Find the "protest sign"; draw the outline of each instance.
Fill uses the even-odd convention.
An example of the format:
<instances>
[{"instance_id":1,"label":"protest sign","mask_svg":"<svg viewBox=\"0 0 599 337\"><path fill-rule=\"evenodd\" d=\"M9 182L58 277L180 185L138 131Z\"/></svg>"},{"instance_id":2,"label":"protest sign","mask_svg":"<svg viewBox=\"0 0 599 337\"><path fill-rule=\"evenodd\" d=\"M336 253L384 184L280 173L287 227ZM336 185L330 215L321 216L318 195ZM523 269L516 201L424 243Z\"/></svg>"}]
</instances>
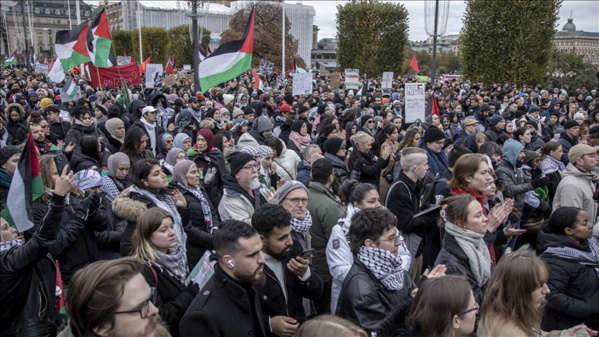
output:
<instances>
[{"instance_id":1,"label":"protest sign","mask_svg":"<svg viewBox=\"0 0 599 337\"><path fill-rule=\"evenodd\" d=\"M147 88L154 88L156 82L162 80L163 66L162 64L147 64L146 67L146 71L145 84Z\"/></svg>"},{"instance_id":2,"label":"protest sign","mask_svg":"<svg viewBox=\"0 0 599 337\"><path fill-rule=\"evenodd\" d=\"M48 74L48 65L46 64L38 64L40 63L36 64L35 72L40 73Z\"/></svg>"},{"instance_id":3,"label":"protest sign","mask_svg":"<svg viewBox=\"0 0 599 337\"><path fill-rule=\"evenodd\" d=\"M406 123L413 123L416 119L420 119L423 123L425 119L425 83L405 83L405 109Z\"/></svg>"},{"instance_id":4,"label":"protest sign","mask_svg":"<svg viewBox=\"0 0 599 337\"><path fill-rule=\"evenodd\" d=\"M341 73L337 72L334 72L329 75L330 81L330 88L334 88L336 89L340 86L341 80Z\"/></svg>"},{"instance_id":5,"label":"protest sign","mask_svg":"<svg viewBox=\"0 0 599 337\"><path fill-rule=\"evenodd\" d=\"M131 63L131 56L117 56L117 65L127 65Z\"/></svg>"},{"instance_id":6,"label":"protest sign","mask_svg":"<svg viewBox=\"0 0 599 337\"><path fill-rule=\"evenodd\" d=\"M187 71L191 70L191 65L187 64L186 64L184 65L183 66L183 70Z\"/></svg>"},{"instance_id":7,"label":"protest sign","mask_svg":"<svg viewBox=\"0 0 599 337\"><path fill-rule=\"evenodd\" d=\"M173 75L166 75L162 80L163 85L166 86L172 86L176 81L177 80L175 76Z\"/></svg>"},{"instance_id":8,"label":"protest sign","mask_svg":"<svg viewBox=\"0 0 599 337\"><path fill-rule=\"evenodd\" d=\"M271 62L266 60L262 60L258 71L260 72L258 73L269 74L271 73L274 66L274 63Z\"/></svg>"},{"instance_id":9,"label":"protest sign","mask_svg":"<svg viewBox=\"0 0 599 337\"><path fill-rule=\"evenodd\" d=\"M293 80L292 95L302 95L311 94L312 90L312 73L292 73Z\"/></svg>"},{"instance_id":10,"label":"protest sign","mask_svg":"<svg viewBox=\"0 0 599 337\"><path fill-rule=\"evenodd\" d=\"M360 85L359 74L359 70L357 69L345 69L345 84L347 89L358 89ZM335 89L337 88L336 86Z\"/></svg>"},{"instance_id":11,"label":"protest sign","mask_svg":"<svg viewBox=\"0 0 599 337\"><path fill-rule=\"evenodd\" d=\"M385 72L383 73L382 82L382 88L385 89L391 89L393 84L393 72Z\"/></svg>"}]
</instances>

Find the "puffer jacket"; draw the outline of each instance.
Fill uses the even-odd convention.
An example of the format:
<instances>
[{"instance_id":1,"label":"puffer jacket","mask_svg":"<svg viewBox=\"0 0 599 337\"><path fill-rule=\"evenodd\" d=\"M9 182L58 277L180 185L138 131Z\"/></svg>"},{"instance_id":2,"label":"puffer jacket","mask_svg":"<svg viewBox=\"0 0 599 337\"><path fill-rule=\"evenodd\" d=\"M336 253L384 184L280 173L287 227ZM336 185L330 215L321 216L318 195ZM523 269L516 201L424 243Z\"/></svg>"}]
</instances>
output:
<instances>
[{"instance_id":1,"label":"puffer jacket","mask_svg":"<svg viewBox=\"0 0 599 337\"><path fill-rule=\"evenodd\" d=\"M15 336L37 336L52 335L57 332L57 314L55 305L56 285L56 266L48 250L57 237L61 224L60 217L65 208L65 197L54 195L51 200L50 205L36 233L23 245L19 247L13 247L0 254L0 304L0 335L10 337ZM82 226L79 220L73 219L77 222Z\"/></svg>"},{"instance_id":2,"label":"puffer jacket","mask_svg":"<svg viewBox=\"0 0 599 337\"><path fill-rule=\"evenodd\" d=\"M324 157L328 159L332 162L333 166L333 171L335 175L339 181L340 185L344 183L349 174L349 170L347 166L343 160L339 157L333 154L329 153L324 153Z\"/></svg>"},{"instance_id":3,"label":"puffer jacket","mask_svg":"<svg viewBox=\"0 0 599 337\"><path fill-rule=\"evenodd\" d=\"M287 181L295 180L297 176L297 166L301 160L299 156L293 151L288 149L284 142L280 141L283 146L283 150L279 156L273 159L277 166L276 171L277 175L282 179L284 179Z\"/></svg>"},{"instance_id":4,"label":"puffer jacket","mask_svg":"<svg viewBox=\"0 0 599 337\"><path fill-rule=\"evenodd\" d=\"M547 284L551 292L547 296L548 303L545 308L541 327L543 331L567 329L579 324L584 323L590 328L595 330L599 329L599 280L596 269L599 268L599 264L591 265L584 265L576 261L570 261L547 252L548 247L564 247L590 253L589 241L583 240L580 244L563 235L540 232L538 239L537 249L541 258L545 260L549 268L549 279ZM591 240L598 241L599 237L595 236Z\"/></svg>"},{"instance_id":5,"label":"puffer jacket","mask_svg":"<svg viewBox=\"0 0 599 337\"><path fill-rule=\"evenodd\" d=\"M597 202L592 198L595 191L594 176L592 173L584 173L571 163L569 163L566 168L562 176L562 178L557 188L553 201L553 209L566 206L578 207L586 211L590 222L594 223L597 216Z\"/></svg>"},{"instance_id":6,"label":"puffer jacket","mask_svg":"<svg viewBox=\"0 0 599 337\"><path fill-rule=\"evenodd\" d=\"M71 123L60 120L59 122L55 123L49 123L50 132L51 132L50 136L48 138L52 143L56 144L60 141L65 139L67 134L71 127Z\"/></svg>"},{"instance_id":7,"label":"puffer jacket","mask_svg":"<svg viewBox=\"0 0 599 337\"><path fill-rule=\"evenodd\" d=\"M397 309L411 306L411 299L410 294L414 286L410 283L410 277L407 271L404 280L404 287L400 290L388 290L367 268L361 261L355 259L353 265L344 280L337 307L336 315L355 322L365 330L369 336L381 331L383 323ZM405 327L405 321L398 320L396 327L401 326Z\"/></svg>"},{"instance_id":8,"label":"puffer jacket","mask_svg":"<svg viewBox=\"0 0 599 337\"><path fill-rule=\"evenodd\" d=\"M179 185L174 186L181 192L188 204L190 210L191 222L186 226L185 231L187 234L187 245L188 263L191 271L204 254L206 250L210 250L214 249L213 244L213 238L206 223L201 203L199 199L191 192ZM201 188L203 196L208 202L211 210L212 222L210 227L217 228L219 224L219 218L217 210L213 206L206 191L202 188Z\"/></svg>"},{"instance_id":9,"label":"puffer jacket","mask_svg":"<svg viewBox=\"0 0 599 337\"><path fill-rule=\"evenodd\" d=\"M504 147L503 151L504 157L498 166L495 172L499 180L504 187L503 194L505 198L510 198L514 199L514 209L519 211L521 215L524 206L524 199L525 193L532 190L533 188L531 184L527 179L522 171L521 167L518 167L517 159L520 152L523 148L523 145L519 142L513 139L509 139L504 143Z\"/></svg>"},{"instance_id":10,"label":"puffer jacket","mask_svg":"<svg viewBox=\"0 0 599 337\"><path fill-rule=\"evenodd\" d=\"M93 124L86 127L82 125L77 124L73 124L67 133L65 137L64 144L67 145L71 143L78 145L83 137L84 136L93 136L97 138L102 137L102 143L105 149L107 144L107 140L103 133L97 128Z\"/></svg>"},{"instance_id":11,"label":"puffer jacket","mask_svg":"<svg viewBox=\"0 0 599 337\"><path fill-rule=\"evenodd\" d=\"M64 285L67 286L75 272L90 263L98 260L98 255L97 242L95 233L103 231L112 225L112 215L101 203L96 211L90 210L90 215L86 222L82 223L74 217L78 208L84 207L81 203L80 199L71 193L68 197L67 204L62 212L61 225L54 243L48 247L49 251L56 260L58 260ZM33 203L32 211L35 224L42 223L44 218L48 212L49 205L43 202L39 201Z\"/></svg>"},{"instance_id":12,"label":"puffer jacket","mask_svg":"<svg viewBox=\"0 0 599 337\"><path fill-rule=\"evenodd\" d=\"M301 160L297 167L297 173L296 180L301 182L306 185L307 185L311 175L311 163L306 160Z\"/></svg>"},{"instance_id":13,"label":"puffer jacket","mask_svg":"<svg viewBox=\"0 0 599 337\"><path fill-rule=\"evenodd\" d=\"M442 247L436 260L435 265L443 264L447 266L446 275L459 275L467 277L472 289L474 297L477 303L483 303L485 291L486 291L487 283L482 286L478 285L476 278L470 267L469 258L460 246L456 239L452 235L445 233L445 235L442 243Z\"/></svg>"}]
</instances>

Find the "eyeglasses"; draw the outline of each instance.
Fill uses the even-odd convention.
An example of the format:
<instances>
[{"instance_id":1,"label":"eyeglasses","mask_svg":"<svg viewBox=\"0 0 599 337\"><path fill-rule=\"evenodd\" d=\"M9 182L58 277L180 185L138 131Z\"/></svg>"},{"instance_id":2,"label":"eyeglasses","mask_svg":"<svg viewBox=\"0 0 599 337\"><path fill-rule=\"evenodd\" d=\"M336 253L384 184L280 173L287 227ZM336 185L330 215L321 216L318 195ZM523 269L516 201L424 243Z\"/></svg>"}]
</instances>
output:
<instances>
[{"instance_id":1,"label":"eyeglasses","mask_svg":"<svg viewBox=\"0 0 599 337\"><path fill-rule=\"evenodd\" d=\"M293 204L297 205L301 203L307 205L307 203L311 200L308 198L285 198L285 200L287 200L291 202Z\"/></svg>"},{"instance_id":2,"label":"eyeglasses","mask_svg":"<svg viewBox=\"0 0 599 337\"><path fill-rule=\"evenodd\" d=\"M249 170L256 169L254 170L259 170L260 166L260 164L255 164L251 165L247 165L242 167L242 169Z\"/></svg>"},{"instance_id":3,"label":"eyeglasses","mask_svg":"<svg viewBox=\"0 0 599 337\"><path fill-rule=\"evenodd\" d=\"M188 157L184 155L180 155L175 158L178 160L188 159Z\"/></svg>"},{"instance_id":4,"label":"eyeglasses","mask_svg":"<svg viewBox=\"0 0 599 337\"><path fill-rule=\"evenodd\" d=\"M395 242L400 242L404 239L403 238L398 230L395 234L390 237L386 239L379 239L379 241L385 241L397 243Z\"/></svg>"},{"instance_id":5,"label":"eyeglasses","mask_svg":"<svg viewBox=\"0 0 599 337\"><path fill-rule=\"evenodd\" d=\"M475 311L479 310L479 306L478 303L475 302L474 307L465 311L464 311L460 313L458 313L459 316Z\"/></svg>"},{"instance_id":6,"label":"eyeglasses","mask_svg":"<svg viewBox=\"0 0 599 337\"><path fill-rule=\"evenodd\" d=\"M374 123L374 121L373 120L370 120L366 122L368 123L371 124L369 123Z\"/></svg>"},{"instance_id":7,"label":"eyeglasses","mask_svg":"<svg viewBox=\"0 0 599 337\"><path fill-rule=\"evenodd\" d=\"M142 308L136 310L120 311L113 313L116 314L120 314L139 313L141 318L141 319L145 319L148 317L149 309L150 302L155 303L156 303L156 288L151 288L150 297L140 305L141 307Z\"/></svg>"}]
</instances>

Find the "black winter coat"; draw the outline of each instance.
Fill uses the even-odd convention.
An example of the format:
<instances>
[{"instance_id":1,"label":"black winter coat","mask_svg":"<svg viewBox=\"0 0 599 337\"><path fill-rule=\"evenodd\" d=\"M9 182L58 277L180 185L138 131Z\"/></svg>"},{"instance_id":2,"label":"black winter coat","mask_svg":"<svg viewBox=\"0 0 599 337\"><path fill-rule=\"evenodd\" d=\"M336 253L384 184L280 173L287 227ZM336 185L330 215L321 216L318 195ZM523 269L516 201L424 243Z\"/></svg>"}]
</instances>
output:
<instances>
[{"instance_id":1,"label":"black winter coat","mask_svg":"<svg viewBox=\"0 0 599 337\"><path fill-rule=\"evenodd\" d=\"M210 250L214 249L213 244L213 237L210 233L204 217L202 206L200 201L193 193L178 185L174 186L181 192L188 204L188 208L190 209L190 216L191 220L187 226L185 226L185 231L187 234L187 252L189 269L192 270L204 254L206 250ZM217 209L214 208L206 191L202 188L203 195L210 205L212 220L211 226L216 228L219 224L219 217Z\"/></svg>"},{"instance_id":2,"label":"black winter coat","mask_svg":"<svg viewBox=\"0 0 599 337\"><path fill-rule=\"evenodd\" d=\"M354 150L350 156L348 164L350 171L350 177L352 169L353 170L360 172L358 181L362 183L368 183L372 184L378 188L379 187L381 171L388 165L388 159L386 160L379 157L376 161L373 152L363 153L356 148Z\"/></svg>"},{"instance_id":3,"label":"black winter coat","mask_svg":"<svg viewBox=\"0 0 599 337\"><path fill-rule=\"evenodd\" d=\"M541 329L545 331L568 329L576 325L584 323L593 330L599 329L599 278L594 268L599 268L599 265L583 265L576 261L570 261L546 252L548 247L565 247L590 253L588 242L584 241L580 244L563 235L540 232L538 238L537 249L540 256L547 264L549 268L549 279L547 284L551 292L547 296L548 302L546 306L541 325Z\"/></svg>"},{"instance_id":4,"label":"black winter coat","mask_svg":"<svg viewBox=\"0 0 599 337\"><path fill-rule=\"evenodd\" d=\"M179 329L179 324L180 320L198 292L199 288L197 284L191 282L188 287L183 284L164 267L155 262L146 262L143 269L142 273L146 281L150 287L155 287L157 295L155 305L159 310L160 317L168 326L171 336L176 337L180 336Z\"/></svg>"},{"instance_id":5,"label":"black winter coat","mask_svg":"<svg viewBox=\"0 0 599 337\"><path fill-rule=\"evenodd\" d=\"M82 153L78 150L74 150L70 162L71 168L75 173L82 170L86 170L95 167L99 169L102 167L102 163L91 157L87 155Z\"/></svg>"},{"instance_id":6,"label":"black winter coat","mask_svg":"<svg viewBox=\"0 0 599 337\"><path fill-rule=\"evenodd\" d=\"M381 330L388 317L397 309L411 306L411 299L410 294L413 287L410 281L410 276L406 273L404 280L404 288L400 290L388 290L367 268L364 264L355 258L354 262L343 283L337 307L336 315L354 322L366 330L368 335ZM405 328L404 322L400 321L396 325Z\"/></svg>"},{"instance_id":7,"label":"black winter coat","mask_svg":"<svg viewBox=\"0 0 599 337\"><path fill-rule=\"evenodd\" d=\"M324 157L328 159L332 162L333 166L333 171L335 175L339 181L340 184L343 184L348 176L349 176L349 170L347 166L343 160L339 157L334 154L324 152Z\"/></svg>"},{"instance_id":8,"label":"black winter coat","mask_svg":"<svg viewBox=\"0 0 599 337\"><path fill-rule=\"evenodd\" d=\"M480 287L477 282L474 274L471 269L468 257L456 240L452 235L445 233L442 244L442 248L437 258L435 265L443 264L447 266L446 275L457 275L466 276L472 288L474 297L477 303L483 303L485 291L486 291L487 283Z\"/></svg>"},{"instance_id":9,"label":"black winter coat","mask_svg":"<svg viewBox=\"0 0 599 337\"><path fill-rule=\"evenodd\" d=\"M38 230L23 246L11 248L0 254L0 296L0 336L37 336L52 335L57 332L57 315L55 304L56 280L56 269L53 259L48 253L48 248L57 237L61 223L60 217L65 208L64 197L54 195L47 213L40 225Z\"/></svg>"},{"instance_id":10,"label":"black winter coat","mask_svg":"<svg viewBox=\"0 0 599 337\"><path fill-rule=\"evenodd\" d=\"M215 266L214 274L194 299L180 322L180 332L182 337L194 337L200 335L213 337L254 336L259 337L266 336L266 329L264 323L257 291L255 287L248 284L240 283L227 276L218 263Z\"/></svg>"},{"instance_id":11,"label":"black winter coat","mask_svg":"<svg viewBox=\"0 0 599 337\"><path fill-rule=\"evenodd\" d=\"M67 145L70 143L77 145L79 144L83 136L93 136L97 138L103 137L102 143L105 147L107 143L106 137L104 135L100 130L93 125L93 124L87 127L77 124L73 124L70 129L67 133L64 140L64 144Z\"/></svg>"},{"instance_id":12,"label":"black winter coat","mask_svg":"<svg viewBox=\"0 0 599 337\"><path fill-rule=\"evenodd\" d=\"M100 205L96 211L92 214L93 210L90 210L90 215L86 222L82 223L75 218L76 210L82 207L80 199L71 193L69 196L69 201L62 213L61 225L57 235L56 241L48 247L49 251L56 260L58 260L63 281L65 287L68 285L71 277L74 273L88 264L98 260L98 253L95 232L103 231L112 224L112 217L110 212ZM43 202L35 202L32 207L32 211L35 224L42 223L43 219L48 211L48 205Z\"/></svg>"},{"instance_id":13,"label":"black winter coat","mask_svg":"<svg viewBox=\"0 0 599 337\"><path fill-rule=\"evenodd\" d=\"M61 120L60 122L56 123L49 123L50 132L51 132L50 136L48 138L52 143L56 144L61 140L65 140L67 134L71 127L71 123L67 122Z\"/></svg>"},{"instance_id":14,"label":"black winter coat","mask_svg":"<svg viewBox=\"0 0 599 337\"><path fill-rule=\"evenodd\" d=\"M117 152L120 152L120 147L121 149L122 144L120 141L115 138L111 136L110 136L106 138L108 139L107 146L106 148L113 154Z\"/></svg>"}]
</instances>

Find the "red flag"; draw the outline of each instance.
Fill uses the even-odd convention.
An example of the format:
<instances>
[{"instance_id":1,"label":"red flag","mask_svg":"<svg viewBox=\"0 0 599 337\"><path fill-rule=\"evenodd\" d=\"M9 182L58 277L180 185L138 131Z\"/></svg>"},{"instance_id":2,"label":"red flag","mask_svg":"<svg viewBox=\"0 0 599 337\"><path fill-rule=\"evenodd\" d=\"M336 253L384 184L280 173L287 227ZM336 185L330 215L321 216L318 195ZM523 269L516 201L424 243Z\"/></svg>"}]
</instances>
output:
<instances>
[{"instance_id":1,"label":"red flag","mask_svg":"<svg viewBox=\"0 0 599 337\"><path fill-rule=\"evenodd\" d=\"M411 68L416 72L419 73L420 71L418 66L418 62L415 53L410 63Z\"/></svg>"},{"instance_id":2,"label":"red flag","mask_svg":"<svg viewBox=\"0 0 599 337\"><path fill-rule=\"evenodd\" d=\"M169 59L166 66L165 71L166 72L170 74L174 74L174 56L173 54L171 58L169 58Z\"/></svg>"},{"instance_id":3,"label":"red flag","mask_svg":"<svg viewBox=\"0 0 599 337\"><path fill-rule=\"evenodd\" d=\"M432 99L431 111L431 115L434 114L440 117L440 115L437 100L437 99L433 92L431 95Z\"/></svg>"},{"instance_id":4,"label":"red flag","mask_svg":"<svg viewBox=\"0 0 599 337\"><path fill-rule=\"evenodd\" d=\"M150 63L151 61L151 56L150 56L141 64L139 69L140 73L141 74L145 74L146 70L146 65Z\"/></svg>"},{"instance_id":5,"label":"red flag","mask_svg":"<svg viewBox=\"0 0 599 337\"><path fill-rule=\"evenodd\" d=\"M56 271L56 285L61 291L61 293L56 302L56 311L60 313L60 311L64 305L65 298L64 293L64 289L58 260L55 261Z\"/></svg>"}]
</instances>

